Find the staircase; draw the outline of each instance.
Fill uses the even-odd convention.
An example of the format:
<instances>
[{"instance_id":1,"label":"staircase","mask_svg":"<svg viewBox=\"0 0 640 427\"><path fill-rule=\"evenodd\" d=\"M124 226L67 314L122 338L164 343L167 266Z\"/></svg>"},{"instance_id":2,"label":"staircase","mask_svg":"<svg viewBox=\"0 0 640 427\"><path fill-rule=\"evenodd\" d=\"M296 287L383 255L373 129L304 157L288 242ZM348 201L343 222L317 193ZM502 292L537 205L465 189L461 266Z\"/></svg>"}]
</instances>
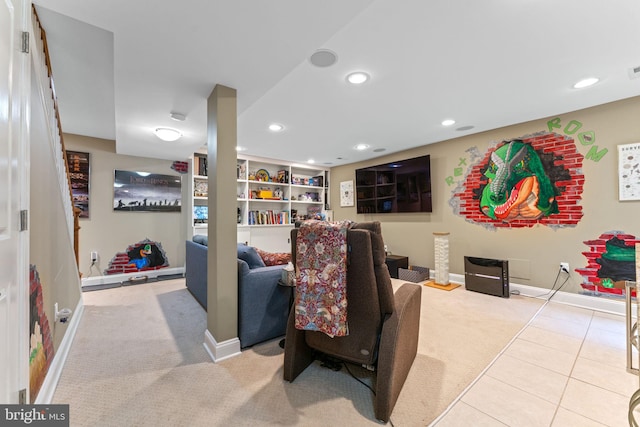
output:
<instances>
[{"instance_id":1,"label":"staircase","mask_svg":"<svg viewBox=\"0 0 640 427\"><path fill-rule=\"evenodd\" d=\"M73 243L76 265L79 265L79 217L81 209L74 207L71 182L59 111L47 43L46 33L42 27L35 6L32 4L32 18L34 37L30 49L37 49L43 55L33 55L34 61L34 74L40 81L40 87L47 92L40 95L44 101L48 125L49 139L52 145L52 150L61 193L65 196L62 201L70 239Z\"/></svg>"}]
</instances>

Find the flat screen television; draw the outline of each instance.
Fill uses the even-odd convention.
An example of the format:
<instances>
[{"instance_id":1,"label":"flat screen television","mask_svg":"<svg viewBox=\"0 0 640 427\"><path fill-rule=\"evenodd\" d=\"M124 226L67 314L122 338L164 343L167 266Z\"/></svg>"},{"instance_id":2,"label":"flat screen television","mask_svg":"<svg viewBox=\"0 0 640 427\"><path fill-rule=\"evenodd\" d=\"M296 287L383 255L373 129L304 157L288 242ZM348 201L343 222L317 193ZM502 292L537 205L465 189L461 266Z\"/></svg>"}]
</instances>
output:
<instances>
[{"instance_id":1,"label":"flat screen television","mask_svg":"<svg viewBox=\"0 0 640 427\"><path fill-rule=\"evenodd\" d=\"M195 206L193 207L194 217L194 223L207 223L208 219L208 206Z\"/></svg>"},{"instance_id":2,"label":"flat screen television","mask_svg":"<svg viewBox=\"0 0 640 427\"><path fill-rule=\"evenodd\" d=\"M356 169L356 188L357 212L362 214L371 213L432 212L431 176L430 171L430 155L418 157L364 168Z\"/></svg>"}]
</instances>

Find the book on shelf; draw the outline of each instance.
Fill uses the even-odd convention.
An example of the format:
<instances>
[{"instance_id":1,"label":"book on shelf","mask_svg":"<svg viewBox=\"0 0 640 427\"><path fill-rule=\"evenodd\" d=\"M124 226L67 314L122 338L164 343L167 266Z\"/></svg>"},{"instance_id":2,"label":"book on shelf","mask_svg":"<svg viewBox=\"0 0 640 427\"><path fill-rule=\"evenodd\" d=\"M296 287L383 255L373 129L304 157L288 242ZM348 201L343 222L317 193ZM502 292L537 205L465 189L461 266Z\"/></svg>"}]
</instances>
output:
<instances>
[{"instance_id":1,"label":"book on shelf","mask_svg":"<svg viewBox=\"0 0 640 427\"><path fill-rule=\"evenodd\" d=\"M196 158L197 160L196 164L197 166L196 175L204 176L208 175L207 171L208 163L207 157L203 156L198 156Z\"/></svg>"},{"instance_id":2,"label":"book on shelf","mask_svg":"<svg viewBox=\"0 0 640 427\"><path fill-rule=\"evenodd\" d=\"M249 211L248 216L248 225L268 225L285 224L289 224L289 212L287 211L276 212L272 210L259 211Z\"/></svg>"}]
</instances>

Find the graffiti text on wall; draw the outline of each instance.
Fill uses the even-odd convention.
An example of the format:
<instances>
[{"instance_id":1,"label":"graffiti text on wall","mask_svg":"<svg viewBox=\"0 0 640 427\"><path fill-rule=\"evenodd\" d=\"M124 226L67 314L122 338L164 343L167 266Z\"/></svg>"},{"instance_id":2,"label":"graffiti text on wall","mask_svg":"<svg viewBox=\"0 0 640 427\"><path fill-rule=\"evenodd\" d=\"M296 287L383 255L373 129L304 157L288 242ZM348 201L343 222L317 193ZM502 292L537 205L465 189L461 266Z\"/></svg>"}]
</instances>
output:
<instances>
[{"instance_id":1,"label":"graffiti text on wall","mask_svg":"<svg viewBox=\"0 0 640 427\"><path fill-rule=\"evenodd\" d=\"M585 156L586 159L598 162L607 154L608 150L606 147L601 150L600 151L598 146L593 144L596 142L596 136L593 130L578 132L582 129L583 125L582 123L576 120L570 120L564 127L560 118L558 117L547 122L548 131L552 132L557 129L561 131L565 134L572 137L576 137L582 146L591 146L588 152Z\"/></svg>"}]
</instances>

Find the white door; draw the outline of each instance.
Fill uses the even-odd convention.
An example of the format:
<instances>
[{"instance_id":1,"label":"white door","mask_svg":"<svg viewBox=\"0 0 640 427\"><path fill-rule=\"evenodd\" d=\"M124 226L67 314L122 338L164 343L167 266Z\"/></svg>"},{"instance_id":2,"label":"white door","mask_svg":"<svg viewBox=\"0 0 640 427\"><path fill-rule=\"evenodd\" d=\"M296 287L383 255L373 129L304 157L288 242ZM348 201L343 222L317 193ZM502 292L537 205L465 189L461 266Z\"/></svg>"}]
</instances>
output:
<instances>
[{"instance_id":1,"label":"white door","mask_svg":"<svg viewBox=\"0 0 640 427\"><path fill-rule=\"evenodd\" d=\"M26 387L26 377L28 373L28 326L27 310L28 282L28 260L25 247L26 237L20 231L20 210L28 196L23 193L29 189L25 185L24 156L28 132L26 109L28 105L29 65L29 55L21 52L21 35L26 26L25 20L28 0L0 0L0 403L18 403L19 390Z\"/></svg>"}]
</instances>

